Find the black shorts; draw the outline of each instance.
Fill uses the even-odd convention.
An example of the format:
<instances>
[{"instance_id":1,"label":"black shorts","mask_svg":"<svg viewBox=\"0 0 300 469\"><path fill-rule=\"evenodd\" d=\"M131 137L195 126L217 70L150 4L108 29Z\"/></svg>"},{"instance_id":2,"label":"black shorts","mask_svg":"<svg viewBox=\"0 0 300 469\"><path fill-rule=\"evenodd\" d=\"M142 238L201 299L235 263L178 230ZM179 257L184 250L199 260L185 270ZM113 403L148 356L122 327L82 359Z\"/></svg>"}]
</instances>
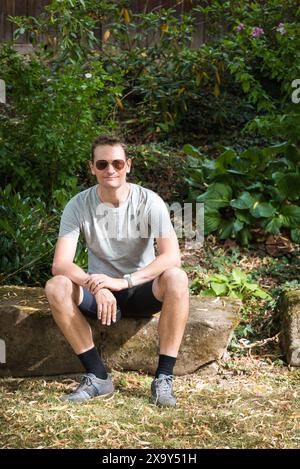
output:
<instances>
[{"instance_id":1,"label":"black shorts","mask_svg":"<svg viewBox=\"0 0 300 469\"><path fill-rule=\"evenodd\" d=\"M130 288L117 292L112 292L117 300L117 307L121 313L121 317L149 317L161 310L163 303L156 299L152 291L152 285L154 280L153 280L146 283ZM78 307L83 314L93 319L97 319L97 304L94 295L85 288L83 288L83 294L84 292L83 300Z\"/></svg>"}]
</instances>

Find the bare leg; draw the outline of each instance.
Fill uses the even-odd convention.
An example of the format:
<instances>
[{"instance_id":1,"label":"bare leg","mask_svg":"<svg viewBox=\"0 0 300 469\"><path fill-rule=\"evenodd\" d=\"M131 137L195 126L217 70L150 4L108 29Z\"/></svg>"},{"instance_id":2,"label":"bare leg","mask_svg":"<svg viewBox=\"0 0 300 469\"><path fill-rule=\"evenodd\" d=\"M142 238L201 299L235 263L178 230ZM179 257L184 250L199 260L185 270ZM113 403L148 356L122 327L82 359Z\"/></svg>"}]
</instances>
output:
<instances>
[{"instance_id":1,"label":"bare leg","mask_svg":"<svg viewBox=\"0 0 300 469\"><path fill-rule=\"evenodd\" d=\"M74 284L70 279L62 275L55 276L46 283L45 291L48 299L54 320L77 355L82 353L90 349L94 346L91 329L89 324L80 311L78 305L82 300L82 290L79 286Z\"/></svg>"},{"instance_id":2,"label":"bare leg","mask_svg":"<svg viewBox=\"0 0 300 469\"><path fill-rule=\"evenodd\" d=\"M189 300L188 279L186 273L179 268L175 267L167 270L153 281L153 292L156 298L164 302L160 316L158 328L160 350L160 354L177 357L188 317L189 311Z\"/></svg>"}]
</instances>

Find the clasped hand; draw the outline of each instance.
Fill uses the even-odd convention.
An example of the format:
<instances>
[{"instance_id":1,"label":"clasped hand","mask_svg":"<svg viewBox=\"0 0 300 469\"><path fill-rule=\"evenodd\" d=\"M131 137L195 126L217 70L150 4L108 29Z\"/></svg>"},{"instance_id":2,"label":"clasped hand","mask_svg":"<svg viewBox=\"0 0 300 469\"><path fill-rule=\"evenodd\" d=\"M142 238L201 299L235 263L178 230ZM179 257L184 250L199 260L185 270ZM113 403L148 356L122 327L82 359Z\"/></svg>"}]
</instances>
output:
<instances>
[{"instance_id":1,"label":"clasped hand","mask_svg":"<svg viewBox=\"0 0 300 469\"><path fill-rule=\"evenodd\" d=\"M91 274L85 283L86 288L88 288L91 293L95 295L95 297L97 304L97 314L98 318L103 325L110 325L111 323L116 321L116 316L117 302L115 297L111 291L119 291L128 287L126 279L118 279L110 277L104 274Z\"/></svg>"},{"instance_id":2,"label":"clasped hand","mask_svg":"<svg viewBox=\"0 0 300 469\"><path fill-rule=\"evenodd\" d=\"M85 283L86 286L92 294L96 295L100 290L105 288L114 291L119 291L127 288L127 281L122 278L114 278L104 274L91 274L88 279Z\"/></svg>"}]
</instances>

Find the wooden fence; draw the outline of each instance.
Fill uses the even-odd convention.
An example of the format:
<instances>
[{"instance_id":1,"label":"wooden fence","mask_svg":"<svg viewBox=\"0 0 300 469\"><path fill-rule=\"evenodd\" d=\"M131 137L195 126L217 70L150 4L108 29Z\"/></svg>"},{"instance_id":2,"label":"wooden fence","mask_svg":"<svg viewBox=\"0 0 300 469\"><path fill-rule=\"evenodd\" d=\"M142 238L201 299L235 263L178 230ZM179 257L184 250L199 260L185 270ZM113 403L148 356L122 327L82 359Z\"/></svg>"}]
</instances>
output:
<instances>
[{"instance_id":1,"label":"wooden fence","mask_svg":"<svg viewBox=\"0 0 300 469\"><path fill-rule=\"evenodd\" d=\"M43 9L45 5L51 3L51 0L0 0L0 43L9 40L13 39L13 32L15 28L13 24L7 20L7 16L38 16ZM138 13L142 12L155 11L161 8L173 8L180 14L189 11L196 2L191 0L185 0L179 1L173 0L131 0L130 4L132 11ZM200 13L197 19L197 26L196 31L193 37L192 47L196 47L202 44L205 39L205 28ZM26 33L18 38L18 43L25 45L30 42Z\"/></svg>"}]
</instances>

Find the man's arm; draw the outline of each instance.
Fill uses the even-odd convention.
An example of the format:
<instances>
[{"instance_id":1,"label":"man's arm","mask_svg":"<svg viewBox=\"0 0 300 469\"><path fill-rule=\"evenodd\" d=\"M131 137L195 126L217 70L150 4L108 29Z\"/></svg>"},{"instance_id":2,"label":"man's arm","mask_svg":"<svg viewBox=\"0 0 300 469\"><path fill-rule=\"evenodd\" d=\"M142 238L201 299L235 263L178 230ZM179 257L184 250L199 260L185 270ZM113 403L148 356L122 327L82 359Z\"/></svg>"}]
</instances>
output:
<instances>
[{"instance_id":1,"label":"man's arm","mask_svg":"<svg viewBox=\"0 0 300 469\"><path fill-rule=\"evenodd\" d=\"M168 237L161 237L156 239L159 254L154 261L142 269L135 272L131 275L134 286L150 281L162 274L166 270L173 267L181 267L181 258L179 246L177 238L175 233L173 233Z\"/></svg>"},{"instance_id":2,"label":"man's arm","mask_svg":"<svg viewBox=\"0 0 300 469\"><path fill-rule=\"evenodd\" d=\"M90 276L82 269L73 262L76 252L77 242L77 238L65 237L58 237L56 246L54 256L52 267L52 275L63 275L67 277L71 280L76 284L82 286L86 286L86 283Z\"/></svg>"}]
</instances>

